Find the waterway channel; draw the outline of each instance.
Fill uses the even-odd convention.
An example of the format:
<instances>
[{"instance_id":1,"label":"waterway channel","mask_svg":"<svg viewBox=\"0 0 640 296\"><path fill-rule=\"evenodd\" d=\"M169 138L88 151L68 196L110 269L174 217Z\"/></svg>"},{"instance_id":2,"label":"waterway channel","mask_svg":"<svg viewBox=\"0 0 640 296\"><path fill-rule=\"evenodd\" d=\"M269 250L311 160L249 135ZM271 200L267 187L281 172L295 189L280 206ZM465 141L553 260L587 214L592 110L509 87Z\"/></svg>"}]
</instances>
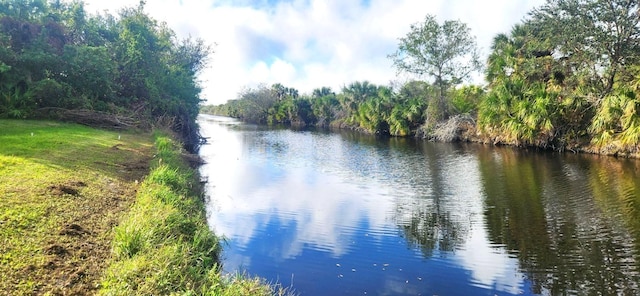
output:
<instances>
[{"instance_id":1,"label":"waterway channel","mask_svg":"<svg viewBox=\"0 0 640 296\"><path fill-rule=\"evenodd\" d=\"M223 254L223 267L226 272L244 272L293 289L303 295L640 295L640 161L600 156L565 154L471 144L434 143L408 138L380 138L354 133L269 128L241 123L229 118L201 115L199 122L203 135L209 139L199 152L206 163L200 169L206 181L208 223L213 231L227 239Z\"/></svg>"}]
</instances>

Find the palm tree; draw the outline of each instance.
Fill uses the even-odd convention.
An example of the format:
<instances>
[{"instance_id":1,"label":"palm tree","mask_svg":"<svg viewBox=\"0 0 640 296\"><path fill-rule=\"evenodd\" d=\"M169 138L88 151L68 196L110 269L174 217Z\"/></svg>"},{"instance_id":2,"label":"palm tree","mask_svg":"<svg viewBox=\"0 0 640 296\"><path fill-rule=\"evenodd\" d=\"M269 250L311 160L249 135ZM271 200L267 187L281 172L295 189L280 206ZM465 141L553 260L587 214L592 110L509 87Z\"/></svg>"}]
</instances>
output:
<instances>
[{"instance_id":1,"label":"palm tree","mask_svg":"<svg viewBox=\"0 0 640 296\"><path fill-rule=\"evenodd\" d=\"M489 132L491 137L499 137L504 141L519 145L532 145L547 146L553 139L555 122L559 121L559 93L558 88L549 83L553 77L546 74L553 66L553 61L550 57L550 52L541 50L543 43L535 39L535 35L528 24L515 25L509 36L501 34L493 38L492 51L488 59L486 77L491 89L479 107L479 125L481 130Z\"/></svg>"},{"instance_id":2,"label":"palm tree","mask_svg":"<svg viewBox=\"0 0 640 296\"><path fill-rule=\"evenodd\" d=\"M376 96L378 88L377 86L366 81L361 82L357 81L352 83L348 86L343 88L342 92L343 94L341 102L344 111L347 113L346 116L347 123L351 124L355 124L355 116L359 106L363 103L369 98Z\"/></svg>"},{"instance_id":3,"label":"palm tree","mask_svg":"<svg viewBox=\"0 0 640 296\"><path fill-rule=\"evenodd\" d=\"M287 93L287 88L281 84L279 83L277 83L272 85L271 90L272 94L276 97L277 100L282 100L286 97Z\"/></svg>"},{"instance_id":4,"label":"palm tree","mask_svg":"<svg viewBox=\"0 0 640 296\"><path fill-rule=\"evenodd\" d=\"M319 98L331 95L335 95L335 94L331 89L330 87L323 87L321 88L317 88L313 90L312 95L313 98Z\"/></svg>"}]
</instances>

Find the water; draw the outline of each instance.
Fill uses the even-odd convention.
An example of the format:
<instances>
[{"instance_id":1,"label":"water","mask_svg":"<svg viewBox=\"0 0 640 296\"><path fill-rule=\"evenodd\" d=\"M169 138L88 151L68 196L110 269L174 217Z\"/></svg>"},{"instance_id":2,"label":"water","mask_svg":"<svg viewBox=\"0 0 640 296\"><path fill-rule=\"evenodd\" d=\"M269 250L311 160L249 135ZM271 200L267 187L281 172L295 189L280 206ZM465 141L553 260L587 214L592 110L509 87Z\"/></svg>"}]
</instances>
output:
<instances>
[{"instance_id":1,"label":"water","mask_svg":"<svg viewBox=\"0 0 640 296\"><path fill-rule=\"evenodd\" d=\"M207 163L200 169L207 182L209 224L216 233L227 237L223 263L226 272L242 271L294 289L302 295L556 295L562 294L640 295L640 162L585 155L544 153L470 144L441 144L405 139L382 139L351 133L273 129L243 124L223 117L201 116L200 125L209 142L200 152Z\"/></svg>"}]
</instances>

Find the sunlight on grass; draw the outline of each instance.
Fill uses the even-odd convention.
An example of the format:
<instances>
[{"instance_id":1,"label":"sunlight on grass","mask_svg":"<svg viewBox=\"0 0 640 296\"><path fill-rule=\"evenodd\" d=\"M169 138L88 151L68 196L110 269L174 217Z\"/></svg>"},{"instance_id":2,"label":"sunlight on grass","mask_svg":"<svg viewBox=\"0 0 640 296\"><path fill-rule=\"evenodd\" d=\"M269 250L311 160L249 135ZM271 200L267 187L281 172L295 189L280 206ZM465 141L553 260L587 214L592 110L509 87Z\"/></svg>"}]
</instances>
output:
<instances>
[{"instance_id":1,"label":"sunlight on grass","mask_svg":"<svg viewBox=\"0 0 640 296\"><path fill-rule=\"evenodd\" d=\"M0 120L0 243L0 294L20 295L29 294L46 294L163 295L172 294L197 295L256 295L291 294L288 290L267 284L261 279L242 276L225 276L220 273L219 262L221 240L210 231L207 224L198 176L194 170L189 168L178 143L160 133L156 133L155 159L151 159L153 145L150 133L116 132L92 129L84 126L43 121Z\"/></svg>"},{"instance_id":2,"label":"sunlight on grass","mask_svg":"<svg viewBox=\"0 0 640 296\"><path fill-rule=\"evenodd\" d=\"M194 171L186 166L181 157L182 152L176 143L161 134L156 134L156 145L158 162L142 184L136 202L124 219L115 229L115 238L113 244L114 257L110 264L102 283L101 295L166 295L170 294L193 295L264 295L285 294L286 289L278 289L258 279L246 277L229 277L221 275L219 268L219 259L221 248L220 240L208 228L199 185Z\"/></svg>"},{"instance_id":3,"label":"sunlight on grass","mask_svg":"<svg viewBox=\"0 0 640 296\"><path fill-rule=\"evenodd\" d=\"M133 132L126 133L118 140L119 133L93 129L80 125L43 121L0 120L0 242L0 294L22 295L27 294L95 294L96 286L104 268L103 263L110 255L111 228L123 212L132 202L136 189L135 180L140 179L147 173L151 146L150 135Z\"/></svg>"}]
</instances>

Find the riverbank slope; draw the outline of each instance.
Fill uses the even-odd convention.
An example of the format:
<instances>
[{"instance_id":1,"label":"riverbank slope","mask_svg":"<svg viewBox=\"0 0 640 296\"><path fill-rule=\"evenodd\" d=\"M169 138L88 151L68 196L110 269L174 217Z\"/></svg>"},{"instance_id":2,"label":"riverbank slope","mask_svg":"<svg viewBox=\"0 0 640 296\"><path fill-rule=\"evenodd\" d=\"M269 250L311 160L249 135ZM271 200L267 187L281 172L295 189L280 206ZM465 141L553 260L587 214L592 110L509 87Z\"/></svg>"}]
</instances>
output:
<instances>
[{"instance_id":1,"label":"riverbank slope","mask_svg":"<svg viewBox=\"0 0 640 296\"><path fill-rule=\"evenodd\" d=\"M599 145L594 143L586 137L578 138L570 142L562 143L562 145L556 146L552 143L539 144L524 143L502 134L479 130L475 120L471 116L456 115L438 124L432 132L422 128L417 131L416 136L418 138L426 139L438 142L468 142L493 145L509 146L519 149L533 149L550 150L564 152L595 154L625 158L631 158L640 159L640 151L637 145L628 145L619 140L612 140L606 145Z\"/></svg>"},{"instance_id":2,"label":"riverbank slope","mask_svg":"<svg viewBox=\"0 0 640 296\"><path fill-rule=\"evenodd\" d=\"M256 279L222 277L217 268L221 241L207 228L202 199L197 187L199 180L182 156L180 146L166 135L143 132L117 132L93 129L85 126L46 121L0 120L0 255L0 294L14 295L35 294L157 294L188 293L199 295L269 295L273 289Z\"/></svg>"}]
</instances>

